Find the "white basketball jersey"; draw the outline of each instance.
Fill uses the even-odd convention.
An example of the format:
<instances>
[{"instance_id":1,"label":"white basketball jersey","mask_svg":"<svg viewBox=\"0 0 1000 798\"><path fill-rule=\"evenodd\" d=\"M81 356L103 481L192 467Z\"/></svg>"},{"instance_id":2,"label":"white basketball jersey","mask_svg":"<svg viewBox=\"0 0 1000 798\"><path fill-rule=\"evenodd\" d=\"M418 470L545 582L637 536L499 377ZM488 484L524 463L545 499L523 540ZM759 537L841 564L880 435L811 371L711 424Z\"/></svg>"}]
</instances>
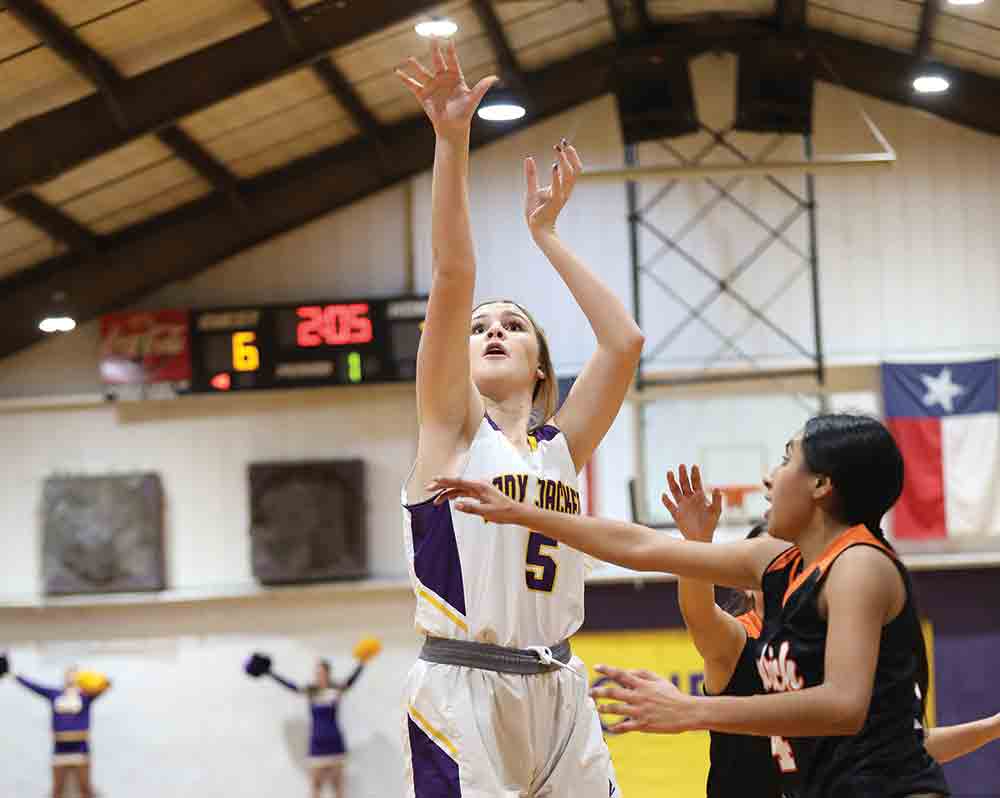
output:
<instances>
[{"instance_id":1,"label":"white basketball jersey","mask_svg":"<svg viewBox=\"0 0 1000 798\"><path fill-rule=\"evenodd\" d=\"M585 554L523 527L488 523L481 518L454 510L449 502L435 506L432 499L413 505L408 504L403 486L404 535L411 579L417 599L415 624L419 632L433 636L482 642L517 648L538 645L552 645L574 634L584 619L584 580L589 561ZM554 426L542 426L529 435L530 454L522 455L488 417L483 420L472 443L462 479L490 481L510 497L548 509L577 514L581 512L576 471L564 435Z\"/></svg>"}]
</instances>

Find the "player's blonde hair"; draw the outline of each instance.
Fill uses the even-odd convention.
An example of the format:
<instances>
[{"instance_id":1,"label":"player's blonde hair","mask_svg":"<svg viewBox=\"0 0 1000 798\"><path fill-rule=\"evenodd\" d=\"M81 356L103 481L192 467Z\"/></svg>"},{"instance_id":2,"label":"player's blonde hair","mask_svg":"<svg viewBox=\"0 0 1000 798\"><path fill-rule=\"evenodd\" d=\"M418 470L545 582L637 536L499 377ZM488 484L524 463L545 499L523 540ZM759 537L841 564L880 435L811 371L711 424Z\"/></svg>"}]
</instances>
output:
<instances>
[{"instance_id":1,"label":"player's blonde hair","mask_svg":"<svg viewBox=\"0 0 1000 798\"><path fill-rule=\"evenodd\" d=\"M532 397L532 411L529 427L534 428L541 426L554 416L558 402L558 385L546 335L544 329L539 325L530 312L517 302L509 299L498 299L482 302L473 308L473 312L485 306L493 304L509 304L517 308L530 322L534 331L539 350L538 365L545 377L535 381Z\"/></svg>"}]
</instances>

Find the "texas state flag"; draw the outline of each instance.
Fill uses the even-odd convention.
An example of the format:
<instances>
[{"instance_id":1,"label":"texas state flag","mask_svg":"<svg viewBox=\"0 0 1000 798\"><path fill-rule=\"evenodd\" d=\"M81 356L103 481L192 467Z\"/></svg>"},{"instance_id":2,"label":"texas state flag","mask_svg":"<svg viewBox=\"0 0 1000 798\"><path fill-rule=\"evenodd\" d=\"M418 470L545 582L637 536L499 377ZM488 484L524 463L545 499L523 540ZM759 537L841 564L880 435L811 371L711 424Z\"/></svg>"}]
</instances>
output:
<instances>
[{"instance_id":1,"label":"texas state flag","mask_svg":"<svg viewBox=\"0 0 1000 798\"><path fill-rule=\"evenodd\" d=\"M956 363L882 364L882 385L887 423L906 460L904 489L893 515L893 535L900 539L926 539L969 535L1000 534L1000 493L997 488L1000 421L998 407L998 359Z\"/></svg>"}]
</instances>

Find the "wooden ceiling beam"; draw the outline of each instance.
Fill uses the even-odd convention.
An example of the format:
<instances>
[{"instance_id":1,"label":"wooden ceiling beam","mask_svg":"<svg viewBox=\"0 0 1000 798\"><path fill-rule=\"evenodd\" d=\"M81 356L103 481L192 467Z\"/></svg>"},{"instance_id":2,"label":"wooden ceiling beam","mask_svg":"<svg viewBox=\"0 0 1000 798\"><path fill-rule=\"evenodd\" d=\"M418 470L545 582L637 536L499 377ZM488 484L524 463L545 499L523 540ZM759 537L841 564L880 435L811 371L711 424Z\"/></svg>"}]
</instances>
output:
<instances>
[{"instance_id":1,"label":"wooden ceiling beam","mask_svg":"<svg viewBox=\"0 0 1000 798\"><path fill-rule=\"evenodd\" d=\"M633 0L633 4L640 33L644 36L649 36L652 32L654 28L654 24L648 8L647 0Z\"/></svg>"},{"instance_id":2,"label":"wooden ceiling beam","mask_svg":"<svg viewBox=\"0 0 1000 798\"><path fill-rule=\"evenodd\" d=\"M4 206L13 213L31 223L48 234L53 238L65 244L73 251L83 253L94 253L98 246L98 238L90 229L59 209L32 193L26 192L4 201Z\"/></svg>"},{"instance_id":3,"label":"wooden ceiling beam","mask_svg":"<svg viewBox=\"0 0 1000 798\"><path fill-rule=\"evenodd\" d=\"M776 17L779 30L788 33L802 31L806 26L807 0L777 0L776 7Z\"/></svg>"},{"instance_id":4,"label":"wooden ceiling beam","mask_svg":"<svg viewBox=\"0 0 1000 798\"><path fill-rule=\"evenodd\" d=\"M356 126L366 135L378 139L381 133L381 125L334 62L330 55L315 61L312 65L312 70L324 84L329 92L350 115ZM280 25L289 47L293 52L302 52L304 48L301 38L296 31L297 12L287 0L257 0Z\"/></svg>"},{"instance_id":5,"label":"wooden ceiling beam","mask_svg":"<svg viewBox=\"0 0 1000 798\"><path fill-rule=\"evenodd\" d=\"M278 22L273 21L166 64L124 79L116 95L128 127L122 127L100 96L90 96L23 121L0 132L0 200L52 178L96 156L172 124L185 117L239 93L327 57L329 51L397 23L436 5L435 0L378 0L340 8L332 2L311 8L308 23L296 17L292 23L303 50L292 52Z\"/></svg>"},{"instance_id":6,"label":"wooden ceiling beam","mask_svg":"<svg viewBox=\"0 0 1000 798\"><path fill-rule=\"evenodd\" d=\"M516 56L508 41L501 22L489 0L473 0L473 7L487 35L500 67L501 77L505 85L513 89L523 90L525 86L525 78Z\"/></svg>"},{"instance_id":7,"label":"wooden ceiling beam","mask_svg":"<svg viewBox=\"0 0 1000 798\"><path fill-rule=\"evenodd\" d=\"M116 122L123 131L129 128L129 118L121 99L126 81L111 62L84 42L75 32L55 14L36 0L9 0L8 7L18 20L28 27L66 62L95 86L111 108ZM163 143L213 185L215 189L233 198L238 195L235 177L196 141L176 126L168 126L158 132L158 136ZM44 143L39 142L35 146L44 147Z\"/></svg>"},{"instance_id":8,"label":"wooden ceiling beam","mask_svg":"<svg viewBox=\"0 0 1000 798\"><path fill-rule=\"evenodd\" d=\"M615 40L620 46L624 44L626 36L626 31L624 19L624 12L618 0L606 0L606 4L609 16L615 36Z\"/></svg>"},{"instance_id":9,"label":"wooden ceiling beam","mask_svg":"<svg viewBox=\"0 0 1000 798\"><path fill-rule=\"evenodd\" d=\"M116 96L122 80L116 69L110 62L92 49L67 25L52 11L37 0L9 0L5 5L18 21L32 32L85 80L96 88L106 104L116 123L123 129L128 128L128 116Z\"/></svg>"},{"instance_id":10,"label":"wooden ceiling beam","mask_svg":"<svg viewBox=\"0 0 1000 798\"><path fill-rule=\"evenodd\" d=\"M940 14L940 0L924 0L921 12L918 30L914 48L914 57L919 61L926 60L930 55L934 31Z\"/></svg>"}]
</instances>

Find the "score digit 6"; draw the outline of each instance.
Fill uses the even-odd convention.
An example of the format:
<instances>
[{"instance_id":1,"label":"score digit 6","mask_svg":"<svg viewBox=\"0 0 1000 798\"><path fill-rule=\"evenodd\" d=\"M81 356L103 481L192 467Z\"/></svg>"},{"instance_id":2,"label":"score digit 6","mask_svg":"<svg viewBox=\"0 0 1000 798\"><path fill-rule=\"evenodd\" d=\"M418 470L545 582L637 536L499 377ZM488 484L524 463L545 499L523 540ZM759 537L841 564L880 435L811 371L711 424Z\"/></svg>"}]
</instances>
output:
<instances>
[{"instance_id":1,"label":"score digit 6","mask_svg":"<svg viewBox=\"0 0 1000 798\"><path fill-rule=\"evenodd\" d=\"M257 335L251 331L240 331L232 333L232 362L234 370L241 372L248 372L255 371L259 368L260 362L259 348L254 344Z\"/></svg>"}]
</instances>

